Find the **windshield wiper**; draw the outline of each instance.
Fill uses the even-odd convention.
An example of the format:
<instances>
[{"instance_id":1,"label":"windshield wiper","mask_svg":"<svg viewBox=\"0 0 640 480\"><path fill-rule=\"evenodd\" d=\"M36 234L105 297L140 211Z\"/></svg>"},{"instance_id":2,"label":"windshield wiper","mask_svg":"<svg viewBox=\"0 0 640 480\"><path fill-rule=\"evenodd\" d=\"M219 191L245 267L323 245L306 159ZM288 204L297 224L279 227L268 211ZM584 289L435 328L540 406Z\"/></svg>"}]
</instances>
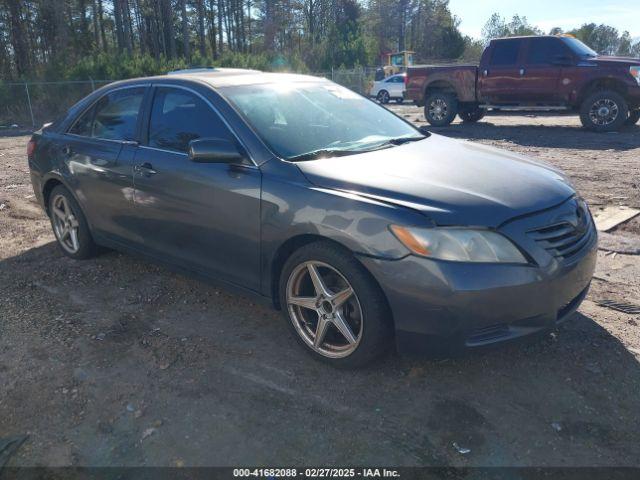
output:
<instances>
[{"instance_id":1,"label":"windshield wiper","mask_svg":"<svg viewBox=\"0 0 640 480\"><path fill-rule=\"evenodd\" d=\"M286 160L293 161L298 161L313 160L325 157L335 157L352 155L381 149L421 140L428 137L426 136L422 137L404 137L392 138L374 146L370 149L335 149L325 148L312 151L290 157Z\"/></svg>"},{"instance_id":2,"label":"windshield wiper","mask_svg":"<svg viewBox=\"0 0 640 480\"><path fill-rule=\"evenodd\" d=\"M390 139L387 143L389 143L393 145L401 145L407 143L423 140L423 139L427 138L427 136L424 136L420 137L402 137Z\"/></svg>"},{"instance_id":3,"label":"windshield wiper","mask_svg":"<svg viewBox=\"0 0 640 480\"><path fill-rule=\"evenodd\" d=\"M336 157L356 154L363 152L355 150L335 149L319 149L312 151L308 152L291 157L286 160L293 161L299 161L312 160L324 157Z\"/></svg>"},{"instance_id":4,"label":"windshield wiper","mask_svg":"<svg viewBox=\"0 0 640 480\"><path fill-rule=\"evenodd\" d=\"M376 150L384 148L391 146L396 146L401 145L407 143L419 141L429 137L424 136L422 137L404 137L392 138L374 146L371 150Z\"/></svg>"}]
</instances>

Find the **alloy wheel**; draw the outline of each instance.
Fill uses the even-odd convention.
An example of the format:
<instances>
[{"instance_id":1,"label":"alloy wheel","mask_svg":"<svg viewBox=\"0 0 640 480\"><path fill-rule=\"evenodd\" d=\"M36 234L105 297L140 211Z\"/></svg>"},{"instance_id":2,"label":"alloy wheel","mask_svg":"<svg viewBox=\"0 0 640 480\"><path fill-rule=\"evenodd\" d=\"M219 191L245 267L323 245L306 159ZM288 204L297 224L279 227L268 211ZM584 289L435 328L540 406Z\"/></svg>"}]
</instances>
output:
<instances>
[{"instance_id":1,"label":"alloy wheel","mask_svg":"<svg viewBox=\"0 0 640 480\"><path fill-rule=\"evenodd\" d=\"M389 93L388 92L383 90L384 91L379 92L378 97L379 102L385 104L389 103L390 99Z\"/></svg>"},{"instance_id":2,"label":"alloy wheel","mask_svg":"<svg viewBox=\"0 0 640 480\"><path fill-rule=\"evenodd\" d=\"M448 105L442 98L437 98L430 102L428 110L430 118L437 121L441 121L445 119L448 113Z\"/></svg>"},{"instance_id":3,"label":"alloy wheel","mask_svg":"<svg viewBox=\"0 0 640 480\"><path fill-rule=\"evenodd\" d=\"M286 299L289 315L297 332L305 343L316 352L329 358L343 358L353 353L359 345L363 331L363 315L359 300L353 288L343 275L330 265L317 261L309 261L300 264L292 272L286 285Z\"/></svg>"},{"instance_id":4,"label":"alloy wheel","mask_svg":"<svg viewBox=\"0 0 640 480\"><path fill-rule=\"evenodd\" d=\"M590 119L595 125L604 126L610 125L615 122L619 114L619 108L616 102L608 98L604 98L596 101L591 107L589 114Z\"/></svg>"},{"instance_id":5,"label":"alloy wheel","mask_svg":"<svg viewBox=\"0 0 640 480\"><path fill-rule=\"evenodd\" d=\"M55 235L61 245L68 253L73 254L77 253L80 249L80 245L78 237L79 227L79 223L65 196L63 195L57 195L53 198L52 205L52 217Z\"/></svg>"}]
</instances>

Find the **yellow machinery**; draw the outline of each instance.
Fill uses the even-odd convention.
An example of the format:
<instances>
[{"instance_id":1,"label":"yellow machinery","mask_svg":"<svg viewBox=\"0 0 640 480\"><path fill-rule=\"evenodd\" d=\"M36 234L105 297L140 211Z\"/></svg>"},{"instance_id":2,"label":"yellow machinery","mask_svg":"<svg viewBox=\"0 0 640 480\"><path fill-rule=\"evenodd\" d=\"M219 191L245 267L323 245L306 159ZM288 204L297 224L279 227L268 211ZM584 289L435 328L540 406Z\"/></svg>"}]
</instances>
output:
<instances>
[{"instance_id":1,"label":"yellow machinery","mask_svg":"<svg viewBox=\"0 0 640 480\"><path fill-rule=\"evenodd\" d=\"M383 68L385 76L386 77L406 71L407 67L414 65L414 51L402 51L400 52L390 53L386 54L387 60L386 64Z\"/></svg>"}]
</instances>

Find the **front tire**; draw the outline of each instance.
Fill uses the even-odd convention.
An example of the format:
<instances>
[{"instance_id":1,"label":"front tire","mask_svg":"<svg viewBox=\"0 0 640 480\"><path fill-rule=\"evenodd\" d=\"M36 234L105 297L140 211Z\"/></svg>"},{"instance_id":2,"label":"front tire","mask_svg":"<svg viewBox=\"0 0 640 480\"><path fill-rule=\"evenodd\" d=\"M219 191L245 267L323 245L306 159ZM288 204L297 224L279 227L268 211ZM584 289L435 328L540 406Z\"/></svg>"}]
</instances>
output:
<instances>
[{"instance_id":1,"label":"front tire","mask_svg":"<svg viewBox=\"0 0 640 480\"><path fill-rule=\"evenodd\" d=\"M428 123L434 126L447 126L453 121L458 111L458 101L454 94L443 92L436 92L429 95L425 100L424 115Z\"/></svg>"},{"instance_id":2,"label":"front tire","mask_svg":"<svg viewBox=\"0 0 640 480\"><path fill-rule=\"evenodd\" d=\"M94 257L97 253L98 249L92 238L86 219L78 203L68 190L63 185L58 185L52 191L49 197L49 208L48 212L55 237L60 248L64 254L74 259L88 259Z\"/></svg>"},{"instance_id":3,"label":"front tire","mask_svg":"<svg viewBox=\"0 0 640 480\"><path fill-rule=\"evenodd\" d=\"M631 126L637 124L640 119L640 109L632 111L631 111L625 123L625 125Z\"/></svg>"},{"instance_id":4,"label":"front tire","mask_svg":"<svg viewBox=\"0 0 640 480\"><path fill-rule=\"evenodd\" d=\"M580 110L580 118L584 127L592 131L601 132L617 131L624 125L628 117L628 105L624 98L618 92L605 90L596 92L588 96L582 103Z\"/></svg>"},{"instance_id":5,"label":"front tire","mask_svg":"<svg viewBox=\"0 0 640 480\"><path fill-rule=\"evenodd\" d=\"M299 343L316 359L337 367L354 368L364 366L387 351L391 343L392 333L390 312L383 293L372 277L350 252L329 242L320 241L309 244L294 252L284 265L280 280L279 291L280 304L285 317Z\"/></svg>"}]
</instances>

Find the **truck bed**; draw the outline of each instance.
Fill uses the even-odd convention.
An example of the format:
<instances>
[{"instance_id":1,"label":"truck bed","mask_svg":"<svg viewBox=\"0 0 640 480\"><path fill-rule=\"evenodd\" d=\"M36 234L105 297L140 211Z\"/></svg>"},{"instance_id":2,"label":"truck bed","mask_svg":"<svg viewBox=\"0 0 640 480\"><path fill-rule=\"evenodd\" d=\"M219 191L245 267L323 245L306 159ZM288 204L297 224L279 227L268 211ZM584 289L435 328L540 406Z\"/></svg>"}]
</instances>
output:
<instances>
[{"instance_id":1,"label":"truck bed","mask_svg":"<svg viewBox=\"0 0 640 480\"><path fill-rule=\"evenodd\" d=\"M431 86L434 82L443 81L441 83L452 84L458 94L458 100L462 102L477 102L476 89L478 74L478 65L474 64L453 64L451 65L422 65L409 67L407 74L406 97L410 100L422 103L424 95L424 86L428 82Z\"/></svg>"}]
</instances>

